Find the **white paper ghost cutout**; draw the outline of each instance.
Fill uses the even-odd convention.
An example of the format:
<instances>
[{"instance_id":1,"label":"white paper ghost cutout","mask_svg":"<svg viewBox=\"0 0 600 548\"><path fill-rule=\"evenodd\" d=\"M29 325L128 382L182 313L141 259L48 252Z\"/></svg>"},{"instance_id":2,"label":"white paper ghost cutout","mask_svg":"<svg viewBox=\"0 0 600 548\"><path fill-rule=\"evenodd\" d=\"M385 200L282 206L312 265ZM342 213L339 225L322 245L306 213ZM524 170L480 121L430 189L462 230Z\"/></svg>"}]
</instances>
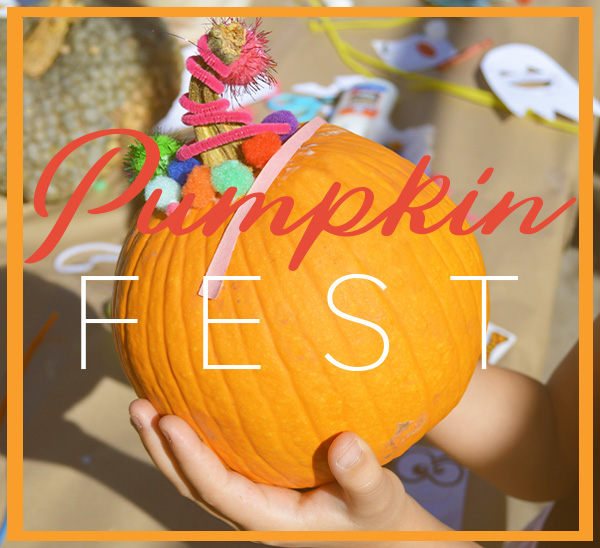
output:
<instances>
[{"instance_id":1,"label":"white paper ghost cutout","mask_svg":"<svg viewBox=\"0 0 600 548\"><path fill-rule=\"evenodd\" d=\"M516 43L499 46L489 51L484 57L481 63L481 70L492 90L512 113L519 117L523 117L530 111L549 121L554 121L558 114L579 122L579 86L577 81L549 55L534 46ZM594 99L594 115L600 113L600 103Z\"/></svg>"},{"instance_id":2,"label":"white paper ghost cutout","mask_svg":"<svg viewBox=\"0 0 600 548\"><path fill-rule=\"evenodd\" d=\"M375 140L381 144L395 151L403 157L416 165L426 155L433 157L433 146L435 134L435 126L428 124L407 128L400 130L388 124L380 133Z\"/></svg>"},{"instance_id":3,"label":"white paper ghost cutout","mask_svg":"<svg viewBox=\"0 0 600 548\"><path fill-rule=\"evenodd\" d=\"M447 25L443 20L434 19L425 24L424 34L414 34L400 40L373 40L371 44L381 59L388 64L402 70L414 72L434 68L457 54L456 48L446 39L447 31Z\"/></svg>"}]
</instances>

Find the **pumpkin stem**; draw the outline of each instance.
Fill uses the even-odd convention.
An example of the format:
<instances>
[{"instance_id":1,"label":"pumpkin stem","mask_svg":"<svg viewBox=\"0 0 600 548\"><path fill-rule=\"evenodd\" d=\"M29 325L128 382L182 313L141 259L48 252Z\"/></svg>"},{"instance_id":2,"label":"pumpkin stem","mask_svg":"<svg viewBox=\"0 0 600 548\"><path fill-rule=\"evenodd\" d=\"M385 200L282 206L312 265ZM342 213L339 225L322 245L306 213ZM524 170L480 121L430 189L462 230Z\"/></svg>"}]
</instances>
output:
<instances>
[{"instance_id":1,"label":"pumpkin stem","mask_svg":"<svg viewBox=\"0 0 600 548\"><path fill-rule=\"evenodd\" d=\"M208 34L207 43L212 52L224 63L229 65L240 57L242 48L246 41L246 28L237 21L227 23L217 23L213 25ZM207 166L216 166L227 160L237 159L241 158L241 142L231 142L200 154L201 160ZM189 89L189 97L192 101L204 104L218 100L220 96L198 79L192 76ZM199 141L224 133L244 125L240 123L214 123L212 124L194 126L195 137ZM216 75L216 74L200 56L198 60L202 68Z\"/></svg>"}]
</instances>

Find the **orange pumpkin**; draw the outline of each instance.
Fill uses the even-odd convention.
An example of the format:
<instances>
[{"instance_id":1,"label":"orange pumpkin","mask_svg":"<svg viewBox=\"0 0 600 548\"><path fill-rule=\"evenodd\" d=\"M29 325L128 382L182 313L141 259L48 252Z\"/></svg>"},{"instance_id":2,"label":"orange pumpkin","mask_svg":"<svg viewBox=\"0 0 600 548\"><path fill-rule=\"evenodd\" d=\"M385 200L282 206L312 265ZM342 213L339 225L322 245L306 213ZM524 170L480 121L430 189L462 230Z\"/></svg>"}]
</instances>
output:
<instances>
[{"instance_id":1,"label":"orange pumpkin","mask_svg":"<svg viewBox=\"0 0 600 548\"><path fill-rule=\"evenodd\" d=\"M270 232L271 210L239 238L226 275L261 277L260 281L226 281L218 299L208 301L209 318L259 318L259 324L209 324L209 364L260 364L261 370L203 370L203 298L197 293L223 230L207 238L198 230L178 237L165 230L149 236L132 229L124 245L117 272L121 276L139 276L139 281L120 281L116 284L113 309L115 318L138 318L138 324L114 324L114 332L124 370L139 396L148 398L162 414L175 414L186 420L227 466L258 482L298 488L317 486L333 479L327 465L327 449L333 438L343 430L355 431L370 444L382 464L400 455L446 415L457 404L467 386L481 351L481 292L479 282L450 281L452 275L484 275L484 265L474 236L453 236L445 226L428 235L413 234L404 218L392 235L384 237L378 228L352 238L322 234L295 272L287 268L303 230L279 237ZM342 183L342 193L359 186L371 187L376 199L368 218L374 217L394 202L415 166L386 148L334 126L324 125L299 149L267 191L267 202L286 195L295 198L293 220L301 216L319 202L334 181ZM324 358L328 353L344 365L361 366L375 362L383 351L382 337L372 328L340 318L327 305L327 289L341 276L359 273L376 277L388 287L384 290L369 280L353 279L339 284L332 299L339 310L382 326L389 338L391 352L381 365L368 371L349 371L336 367ZM455 205L447 198L426 213L428 226L448 213ZM352 216L362 199L359 193L343 205L331 222ZM436 193L431 184L418 197L422 204L432 199ZM207 209L190 211L190 224ZM156 212L154 226L165 217Z\"/></svg>"}]
</instances>

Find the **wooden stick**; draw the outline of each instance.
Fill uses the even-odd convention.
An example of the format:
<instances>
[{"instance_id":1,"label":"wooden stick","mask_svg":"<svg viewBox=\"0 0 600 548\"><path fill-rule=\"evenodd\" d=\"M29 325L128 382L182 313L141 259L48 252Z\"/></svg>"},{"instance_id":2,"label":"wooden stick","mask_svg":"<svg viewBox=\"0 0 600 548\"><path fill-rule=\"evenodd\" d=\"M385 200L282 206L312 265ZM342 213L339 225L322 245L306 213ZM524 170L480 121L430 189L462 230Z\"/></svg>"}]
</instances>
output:
<instances>
[{"instance_id":1,"label":"wooden stick","mask_svg":"<svg viewBox=\"0 0 600 548\"><path fill-rule=\"evenodd\" d=\"M229 65L239 57L246 40L246 29L240 24L234 21L227 25L221 24L216 24L211 28L208 38L208 44L211 50L220 60ZM231 142L201 154L202 164L209 166L216 166L227 160L240 159L240 143ZM218 100L220 96L198 79L192 76L189 89L189 97L192 101L203 104ZM199 141L227 132L243 125L238 123L222 123L194 127L195 138ZM204 69L214 73L200 57L199 61Z\"/></svg>"},{"instance_id":2,"label":"wooden stick","mask_svg":"<svg viewBox=\"0 0 600 548\"><path fill-rule=\"evenodd\" d=\"M53 312L46 321L28 346L25 352L23 362L23 371L25 372L32 356L36 349L42 341L47 332L55 322L58 317L58 313ZM6 413L7 403L7 393L0 404L0 425Z\"/></svg>"}]
</instances>

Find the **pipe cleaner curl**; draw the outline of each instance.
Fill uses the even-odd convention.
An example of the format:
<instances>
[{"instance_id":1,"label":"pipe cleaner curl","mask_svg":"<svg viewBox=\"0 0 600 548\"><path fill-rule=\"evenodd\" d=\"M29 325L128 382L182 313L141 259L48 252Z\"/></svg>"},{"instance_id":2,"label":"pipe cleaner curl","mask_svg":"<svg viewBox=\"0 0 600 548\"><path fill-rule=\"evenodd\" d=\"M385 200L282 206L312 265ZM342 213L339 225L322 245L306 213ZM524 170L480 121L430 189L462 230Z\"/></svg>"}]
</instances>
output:
<instances>
[{"instance_id":1,"label":"pipe cleaner curl","mask_svg":"<svg viewBox=\"0 0 600 548\"><path fill-rule=\"evenodd\" d=\"M245 42L241 49L241 54L229 65L222 61L209 47L209 35L205 34L197 41L198 55L187 59L186 66L191 75L220 96L225 90L226 86L230 87L234 96L242 90L256 90L261 84L274 82L272 71L275 64L266 51L266 33L257 31L261 21L257 21L254 27L244 27L246 31ZM230 102L223 98L207 103L201 103L191 100L188 92L180 98L180 103L188 112L182 118L183 124L191 126L200 126L218 123L238 123L244 125L199 141L195 140L184 145L177 151L177 159L183 161L207 151L235 141L248 138L264 132L273 132L283 136L291 130L288 123L273 123L251 124L252 118L249 113L229 110ZM201 60L212 70L202 67ZM221 24L226 26L232 22L228 20Z\"/></svg>"}]
</instances>

